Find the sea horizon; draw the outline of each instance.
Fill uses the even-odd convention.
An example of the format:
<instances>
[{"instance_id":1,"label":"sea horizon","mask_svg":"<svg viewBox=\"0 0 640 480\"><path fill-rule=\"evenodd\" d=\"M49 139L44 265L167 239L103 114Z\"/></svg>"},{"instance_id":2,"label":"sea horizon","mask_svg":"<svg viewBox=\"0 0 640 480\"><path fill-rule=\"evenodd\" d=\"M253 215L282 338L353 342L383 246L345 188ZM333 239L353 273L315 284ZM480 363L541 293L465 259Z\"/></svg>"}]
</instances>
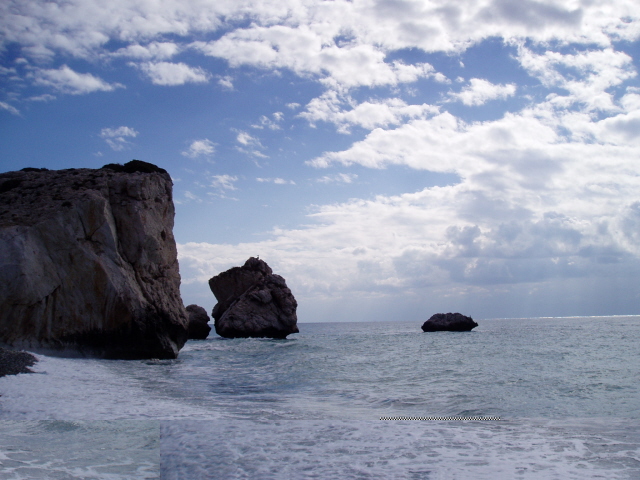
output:
<instances>
[{"instance_id":1,"label":"sea horizon","mask_svg":"<svg viewBox=\"0 0 640 480\"><path fill-rule=\"evenodd\" d=\"M640 317L640 314L615 314L611 315L572 315L550 316L510 317L472 317L473 319L478 321L493 320L524 320L547 319L561 319L584 318L607 318L630 317ZM365 322L376 323L393 323L397 322L418 323L424 323L429 317L430 315L420 320L390 320L386 319L372 320L353 320L347 321L343 320L327 321L319 322L315 321L309 322L300 319L297 324L311 324L334 323L361 323ZM213 320L209 323L213 325Z\"/></svg>"}]
</instances>

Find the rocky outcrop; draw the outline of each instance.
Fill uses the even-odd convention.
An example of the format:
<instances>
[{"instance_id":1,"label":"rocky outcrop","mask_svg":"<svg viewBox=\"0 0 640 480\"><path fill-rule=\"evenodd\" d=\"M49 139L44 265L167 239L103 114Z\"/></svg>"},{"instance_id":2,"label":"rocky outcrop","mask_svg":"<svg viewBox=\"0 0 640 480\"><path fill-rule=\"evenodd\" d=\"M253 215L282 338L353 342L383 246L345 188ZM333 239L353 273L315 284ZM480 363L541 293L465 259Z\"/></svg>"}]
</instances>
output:
<instances>
[{"instance_id":1,"label":"rocky outcrop","mask_svg":"<svg viewBox=\"0 0 640 480\"><path fill-rule=\"evenodd\" d=\"M0 377L8 375L16 375L22 373L34 373L29 368L37 362L37 358L28 352L8 350L9 349L0 348Z\"/></svg>"},{"instance_id":2,"label":"rocky outcrop","mask_svg":"<svg viewBox=\"0 0 640 480\"><path fill-rule=\"evenodd\" d=\"M187 317L179 292L180 281L176 246L172 231L174 218L171 177L163 170L147 162L134 161L123 165L108 165L100 169L73 169L54 171L31 169L0 174L0 343L32 350L52 349L73 354L77 352L111 358L175 358L187 338Z\"/></svg>"},{"instance_id":3,"label":"rocky outcrop","mask_svg":"<svg viewBox=\"0 0 640 480\"><path fill-rule=\"evenodd\" d=\"M212 328L208 324L210 318L204 308L194 304L193 304L186 307L186 311L188 316L188 339L206 339Z\"/></svg>"},{"instance_id":4,"label":"rocky outcrop","mask_svg":"<svg viewBox=\"0 0 640 480\"><path fill-rule=\"evenodd\" d=\"M242 267L234 267L210 279L209 285L218 302L212 312L216 333L221 336L230 338L243 337L256 337L285 338L289 334L298 332L296 311L297 303L285 281L281 276L272 273L271 268L263 261L251 256Z\"/></svg>"},{"instance_id":5,"label":"rocky outcrop","mask_svg":"<svg viewBox=\"0 0 640 480\"><path fill-rule=\"evenodd\" d=\"M458 313L439 313L434 315L422 325L423 332L444 331L470 331L478 325L472 318Z\"/></svg>"}]
</instances>

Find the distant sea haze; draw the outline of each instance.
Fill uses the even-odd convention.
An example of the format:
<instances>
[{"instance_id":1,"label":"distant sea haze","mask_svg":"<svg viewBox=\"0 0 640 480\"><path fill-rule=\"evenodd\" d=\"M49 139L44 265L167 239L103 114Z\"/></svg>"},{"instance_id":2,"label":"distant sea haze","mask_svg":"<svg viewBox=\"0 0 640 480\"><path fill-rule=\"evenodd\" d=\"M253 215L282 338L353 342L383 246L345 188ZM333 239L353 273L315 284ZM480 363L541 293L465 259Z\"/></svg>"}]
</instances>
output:
<instances>
[{"instance_id":1,"label":"distant sea haze","mask_svg":"<svg viewBox=\"0 0 640 480\"><path fill-rule=\"evenodd\" d=\"M638 349L640 317L591 317L482 320L472 332L422 332L417 322L299 324L300 332L282 340L258 339L223 339L213 334L206 340L188 342L176 360L111 361L92 359L65 359L38 355L36 373L0 378L0 478L210 479L256 478L263 479L302 478L539 479L640 478L640 401Z\"/></svg>"}]
</instances>

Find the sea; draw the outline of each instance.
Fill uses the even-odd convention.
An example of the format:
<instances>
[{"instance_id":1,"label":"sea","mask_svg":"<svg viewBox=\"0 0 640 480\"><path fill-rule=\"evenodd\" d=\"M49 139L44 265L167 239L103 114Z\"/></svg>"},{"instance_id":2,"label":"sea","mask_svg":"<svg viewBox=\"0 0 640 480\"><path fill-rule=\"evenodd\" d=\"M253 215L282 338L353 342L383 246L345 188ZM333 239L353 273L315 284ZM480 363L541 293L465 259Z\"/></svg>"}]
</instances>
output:
<instances>
[{"instance_id":1,"label":"sea","mask_svg":"<svg viewBox=\"0 0 640 480\"><path fill-rule=\"evenodd\" d=\"M299 323L300 332L285 339L222 339L212 332L209 339L188 342L176 360L120 361L38 355L35 373L0 378L0 479L168 479L174 480L227 479L640 479L640 317L634 316L478 320L479 326L470 332L421 332L421 322Z\"/></svg>"}]
</instances>

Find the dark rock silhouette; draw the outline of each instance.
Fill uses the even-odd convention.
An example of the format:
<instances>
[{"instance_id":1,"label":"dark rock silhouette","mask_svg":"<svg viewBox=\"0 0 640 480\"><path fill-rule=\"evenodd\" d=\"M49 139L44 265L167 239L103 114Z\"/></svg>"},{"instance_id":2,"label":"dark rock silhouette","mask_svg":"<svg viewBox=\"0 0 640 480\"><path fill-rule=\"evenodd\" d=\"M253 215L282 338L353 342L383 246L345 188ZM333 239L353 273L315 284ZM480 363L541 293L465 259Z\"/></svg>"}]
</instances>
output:
<instances>
[{"instance_id":1,"label":"dark rock silhouette","mask_svg":"<svg viewBox=\"0 0 640 480\"><path fill-rule=\"evenodd\" d=\"M458 313L439 313L434 315L422 325L423 332L444 331L470 331L478 325L472 318Z\"/></svg>"},{"instance_id":2,"label":"dark rock silhouette","mask_svg":"<svg viewBox=\"0 0 640 480\"><path fill-rule=\"evenodd\" d=\"M0 348L0 377L8 375L16 375L22 373L34 373L28 368L35 364L38 360L32 354L22 351L16 351Z\"/></svg>"},{"instance_id":3,"label":"dark rock silhouette","mask_svg":"<svg viewBox=\"0 0 640 480\"><path fill-rule=\"evenodd\" d=\"M188 326L188 339L206 339L212 329L208 324L210 318L204 308L194 304L193 304L186 307L186 309L189 321Z\"/></svg>"},{"instance_id":4,"label":"dark rock silhouette","mask_svg":"<svg viewBox=\"0 0 640 480\"><path fill-rule=\"evenodd\" d=\"M285 338L289 334L298 332L296 311L297 302L281 276L272 273L271 268L262 260L251 256L242 267L234 267L210 279L209 285L218 302L212 312L216 333L221 336L230 338L243 337L256 337Z\"/></svg>"},{"instance_id":5,"label":"dark rock silhouette","mask_svg":"<svg viewBox=\"0 0 640 480\"><path fill-rule=\"evenodd\" d=\"M57 171L32 168L0 174L0 343L30 350L55 350L62 353L95 355L110 358L175 358L187 338L187 316L179 291L180 281L175 240L173 236L174 209L171 178L165 171L145 162L135 161L122 166L109 165L101 169L70 169Z\"/></svg>"}]
</instances>

